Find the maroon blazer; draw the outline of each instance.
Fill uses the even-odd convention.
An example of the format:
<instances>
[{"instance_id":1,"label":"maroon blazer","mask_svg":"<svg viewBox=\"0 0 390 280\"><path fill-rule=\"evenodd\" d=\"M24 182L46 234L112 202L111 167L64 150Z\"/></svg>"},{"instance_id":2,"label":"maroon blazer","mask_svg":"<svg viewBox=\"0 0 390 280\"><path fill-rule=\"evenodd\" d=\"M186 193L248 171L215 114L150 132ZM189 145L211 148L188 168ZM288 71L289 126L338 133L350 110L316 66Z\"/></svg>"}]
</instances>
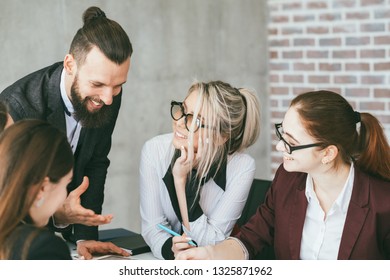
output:
<instances>
[{"instance_id":1,"label":"maroon blazer","mask_svg":"<svg viewBox=\"0 0 390 280\"><path fill-rule=\"evenodd\" d=\"M251 259L258 254L267 244L274 247L276 259L299 259L302 234L308 201L305 195L306 173L287 172L281 164L276 174L271 187L267 194L265 201L247 223L242 226L237 236L244 244L248 250ZM390 183L368 175L358 170L355 165L355 175L352 194L343 231L338 255L338 259L358 259L362 260L377 259L390 259Z\"/></svg>"}]
</instances>

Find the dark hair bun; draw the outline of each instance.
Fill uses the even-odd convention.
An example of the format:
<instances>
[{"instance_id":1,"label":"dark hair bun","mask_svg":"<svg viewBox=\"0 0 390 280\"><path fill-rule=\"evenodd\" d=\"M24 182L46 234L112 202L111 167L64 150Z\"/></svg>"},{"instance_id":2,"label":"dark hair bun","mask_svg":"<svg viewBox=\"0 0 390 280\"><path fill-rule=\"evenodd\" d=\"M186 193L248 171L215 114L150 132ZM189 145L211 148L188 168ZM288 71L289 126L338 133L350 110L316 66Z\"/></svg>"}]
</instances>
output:
<instances>
[{"instance_id":1,"label":"dark hair bun","mask_svg":"<svg viewBox=\"0 0 390 280\"><path fill-rule=\"evenodd\" d=\"M86 24L87 24L91 21L100 18L106 18L106 16L104 12L99 8L94 6L90 7L83 13L83 23Z\"/></svg>"}]
</instances>

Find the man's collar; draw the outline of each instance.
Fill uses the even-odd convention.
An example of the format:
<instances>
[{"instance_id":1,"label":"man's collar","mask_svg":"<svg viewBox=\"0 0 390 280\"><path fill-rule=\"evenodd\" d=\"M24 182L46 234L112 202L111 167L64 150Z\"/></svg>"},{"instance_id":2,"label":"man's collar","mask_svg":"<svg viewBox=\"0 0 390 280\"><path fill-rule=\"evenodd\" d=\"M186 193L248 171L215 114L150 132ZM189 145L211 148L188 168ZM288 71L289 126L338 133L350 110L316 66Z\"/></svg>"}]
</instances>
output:
<instances>
[{"instance_id":1,"label":"man's collar","mask_svg":"<svg viewBox=\"0 0 390 280\"><path fill-rule=\"evenodd\" d=\"M61 97L64 105L64 109L65 113L69 116L74 112L74 109L72 104L66 92L65 85L65 71L63 68L61 75L60 85Z\"/></svg>"}]
</instances>

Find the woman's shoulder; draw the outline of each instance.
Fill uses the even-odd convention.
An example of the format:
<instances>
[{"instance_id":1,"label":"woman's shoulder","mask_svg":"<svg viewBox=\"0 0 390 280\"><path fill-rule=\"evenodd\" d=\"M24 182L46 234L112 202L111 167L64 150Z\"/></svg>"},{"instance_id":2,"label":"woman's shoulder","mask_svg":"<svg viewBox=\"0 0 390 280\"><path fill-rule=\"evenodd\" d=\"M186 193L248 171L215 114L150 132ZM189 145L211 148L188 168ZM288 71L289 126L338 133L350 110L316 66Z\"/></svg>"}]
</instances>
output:
<instances>
[{"instance_id":1,"label":"woman's shoulder","mask_svg":"<svg viewBox=\"0 0 390 280\"><path fill-rule=\"evenodd\" d=\"M166 133L168 134L163 134L155 136L149 139L144 143L144 147L149 147L147 148L158 146L166 147L170 145L172 142L173 137L173 133Z\"/></svg>"},{"instance_id":2,"label":"woman's shoulder","mask_svg":"<svg viewBox=\"0 0 390 280\"><path fill-rule=\"evenodd\" d=\"M157 158L162 160L168 158L173 149L172 141L173 137L173 133L167 133L169 134L164 134L156 136L146 141L143 146L142 151L142 156L145 158L152 158L157 159Z\"/></svg>"},{"instance_id":3,"label":"woman's shoulder","mask_svg":"<svg viewBox=\"0 0 390 280\"><path fill-rule=\"evenodd\" d=\"M35 259L40 260L51 259L55 260L56 259L71 259L70 250L66 243L61 237L57 236L51 231L45 228L40 230L40 232L33 241L31 245L28 259Z\"/></svg>"},{"instance_id":4,"label":"woman's shoulder","mask_svg":"<svg viewBox=\"0 0 390 280\"><path fill-rule=\"evenodd\" d=\"M255 169L255 162L254 158L250 155L246 153L241 152L237 152L233 154L228 156L227 164L227 168L230 169L236 170L240 170L244 168L249 169Z\"/></svg>"},{"instance_id":5,"label":"woman's shoulder","mask_svg":"<svg viewBox=\"0 0 390 280\"><path fill-rule=\"evenodd\" d=\"M44 260L57 259L62 260L71 259L70 251L65 241L61 238L57 236L53 232L46 228L39 228L28 224L24 224L17 227L18 239L15 244L15 254L13 256L14 259L18 259L21 258L20 252L23 247L27 246L28 250L27 259L34 260Z\"/></svg>"},{"instance_id":6,"label":"woman's shoulder","mask_svg":"<svg viewBox=\"0 0 390 280\"><path fill-rule=\"evenodd\" d=\"M381 193L385 193L390 196L390 181L386 180L383 179L369 174L356 167L355 168L355 180L360 184L369 184L372 189L376 192Z\"/></svg>"},{"instance_id":7,"label":"woman's shoulder","mask_svg":"<svg viewBox=\"0 0 390 280\"><path fill-rule=\"evenodd\" d=\"M229 156L228 157L228 162L255 162L254 158L248 153L244 152L236 152Z\"/></svg>"},{"instance_id":8,"label":"woman's shoulder","mask_svg":"<svg viewBox=\"0 0 390 280\"><path fill-rule=\"evenodd\" d=\"M390 198L390 182L385 180L369 174L363 171L358 168L355 168L354 187L352 196L355 201L357 205L361 205L365 207L369 207L371 212L376 214L378 218L381 217L386 220L390 219L389 218L390 210L390 206L389 202Z\"/></svg>"},{"instance_id":9,"label":"woman's shoulder","mask_svg":"<svg viewBox=\"0 0 390 280\"><path fill-rule=\"evenodd\" d=\"M302 190L305 188L306 184L305 184L307 176L307 173L301 172L291 171L287 171L284 167L283 163L281 163L275 173L273 180L273 185L274 189L281 187L282 189L295 188Z\"/></svg>"}]
</instances>

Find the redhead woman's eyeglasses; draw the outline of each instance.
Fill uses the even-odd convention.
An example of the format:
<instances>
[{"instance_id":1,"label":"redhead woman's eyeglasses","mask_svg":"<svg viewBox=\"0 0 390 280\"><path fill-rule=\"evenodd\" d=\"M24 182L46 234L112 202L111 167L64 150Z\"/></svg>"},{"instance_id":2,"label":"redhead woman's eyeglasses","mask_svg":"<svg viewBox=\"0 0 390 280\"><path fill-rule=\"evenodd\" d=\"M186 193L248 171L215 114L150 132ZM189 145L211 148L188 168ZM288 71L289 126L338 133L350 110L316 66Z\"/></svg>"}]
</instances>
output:
<instances>
[{"instance_id":1,"label":"redhead woman's eyeglasses","mask_svg":"<svg viewBox=\"0 0 390 280\"><path fill-rule=\"evenodd\" d=\"M290 145L283 137L282 134L284 134L282 123L278 123L280 124L275 124L275 126L276 134L279 140L283 142L285 148L287 153L290 154L294 151L297 150L304 149L312 147L321 146L321 143L317 143L304 145L294 146Z\"/></svg>"}]
</instances>

